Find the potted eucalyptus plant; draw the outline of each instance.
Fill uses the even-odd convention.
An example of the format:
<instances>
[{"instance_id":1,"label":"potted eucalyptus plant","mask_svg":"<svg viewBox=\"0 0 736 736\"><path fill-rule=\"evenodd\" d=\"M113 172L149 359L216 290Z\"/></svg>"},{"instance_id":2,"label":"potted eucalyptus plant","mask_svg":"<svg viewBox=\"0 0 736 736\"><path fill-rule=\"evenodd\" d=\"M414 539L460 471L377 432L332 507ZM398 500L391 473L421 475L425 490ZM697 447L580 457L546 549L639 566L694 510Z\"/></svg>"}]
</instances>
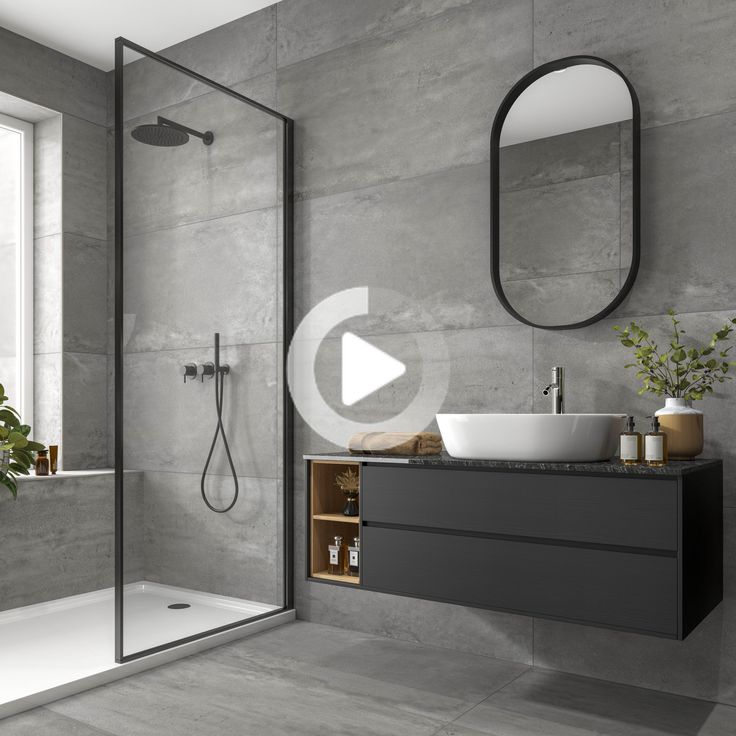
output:
<instances>
[{"instance_id":1,"label":"potted eucalyptus plant","mask_svg":"<svg viewBox=\"0 0 736 736\"><path fill-rule=\"evenodd\" d=\"M4 485L14 497L17 497L17 487L16 478L20 475L29 475L29 470L33 463L33 452L45 449L44 445L28 439L31 430L30 426L22 423L19 411L6 404L8 398L5 394L4 387L0 383L0 484Z\"/></svg>"},{"instance_id":2,"label":"potted eucalyptus plant","mask_svg":"<svg viewBox=\"0 0 736 736\"><path fill-rule=\"evenodd\" d=\"M667 349L661 349L644 328L634 322L623 328L616 326L620 342L625 347L633 350L634 362L626 364L625 368L635 368L637 377L642 383L638 395L650 392L658 396L665 396L665 406L654 413L660 420L661 429L667 434L670 457L674 459L691 459L701 453L703 448L703 413L692 407L692 401L701 400L707 395L714 393L714 385L733 379L728 373L731 366L736 364L728 359L731 346L723 346L729 340L736 324L736 319L731 319L710 336L704 347L684 344L683 337L686 334L674 312L670 309L669 314L672 321L672 331Z\"/></svg>"}]
</instances>

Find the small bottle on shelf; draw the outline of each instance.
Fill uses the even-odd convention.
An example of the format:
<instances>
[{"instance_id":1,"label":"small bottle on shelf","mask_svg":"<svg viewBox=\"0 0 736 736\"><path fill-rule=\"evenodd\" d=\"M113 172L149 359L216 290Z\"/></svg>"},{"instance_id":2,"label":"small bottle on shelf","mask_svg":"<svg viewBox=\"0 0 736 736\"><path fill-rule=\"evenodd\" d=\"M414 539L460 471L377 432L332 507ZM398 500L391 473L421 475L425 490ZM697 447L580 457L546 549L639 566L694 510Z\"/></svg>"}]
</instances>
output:
<instances>
[{"instance_id":1,"label":"small bottle on shelf","mask_svg":"<svg viewBox=\"0 0 736 736\"><path fill-rule=\"evenodd\" d=\"M667 435L660 431L660 425L658 417L654 416L652 419L652 430L646 434L644 439L645 449L645 464L654 467L660 467L666 465L668 460Z\"/></svg>"},{"instance_id":2,"label":"small bottle on shelf","mask_svg":"<svg viewBox=\"0 0 736 736\"><path fill-rule=\"evenodd\" d=\"M360 541L359 537L355 537L353 541L353 546L348 548L349 554L349 562L348 575L355 577L359 577L360 569Z\"/></svg>"},{"instance_id":3,"label":"small bottle on shelf","mask_svg":"<svg viewBox=\"0 0 736 736\"><path fill-rule=\"evenodd\" d=\"M49 445L49 451L50 471L52 475L56 475L58 468L58 445Z\"/></svg>"},{"instance_id":4,"label":"small bottle on shelf","mask_svg":"<svg viewBox=\"0 0 736 736\"><path fill-rule=\"evenodd\" d=\"M343 536L336 535L334 538L334 543L328 546L329 558L328 573L335 575L342 575L346 574L348 566L347 551L347 545L343 543Z\"/></svg>"},{"instance_id":5,"label":"small bottle on shelf","mask_svg":"<svg viewBox=\"0 0 736 736\"><path fill-rule=\"evenodd\" d=\"M45 476L49 475L49 460L47 456L48 452L47 450L38 450L35 466L35 474L38 476Z\"/></svg>"},{"instance_id":6,"label":"small bottle on shelf","mask_svg":"<svg viewBox=\"0 0 736 736\"><path fill-rule=\"evenodd\" d=\"M635 465L640 463L642 458L642 435L634 429L635 425L633 416L628 416L626 431L622 432L620 436L620 460L623 465Z\"/></svg>"}]
</instances>

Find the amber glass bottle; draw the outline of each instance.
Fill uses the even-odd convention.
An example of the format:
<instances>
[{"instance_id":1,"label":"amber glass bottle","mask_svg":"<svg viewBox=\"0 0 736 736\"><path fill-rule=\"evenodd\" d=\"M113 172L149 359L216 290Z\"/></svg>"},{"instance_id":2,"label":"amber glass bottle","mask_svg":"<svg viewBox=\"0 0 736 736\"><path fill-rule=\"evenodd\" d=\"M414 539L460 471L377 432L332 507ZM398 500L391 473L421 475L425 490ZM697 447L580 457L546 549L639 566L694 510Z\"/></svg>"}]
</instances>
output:
<instances>
[{"instance_id":1,"label":"amber glass bottle","mask_svg":"<svg viewBox=\"0 0 736 736\"><path fill-rule=\"evenodd\" d=\"M47 456L48 452L47 450L38 450L35 466L35 472L37 476L45 476L49 475L49 460Z\"/></svg>"}]
</instances>

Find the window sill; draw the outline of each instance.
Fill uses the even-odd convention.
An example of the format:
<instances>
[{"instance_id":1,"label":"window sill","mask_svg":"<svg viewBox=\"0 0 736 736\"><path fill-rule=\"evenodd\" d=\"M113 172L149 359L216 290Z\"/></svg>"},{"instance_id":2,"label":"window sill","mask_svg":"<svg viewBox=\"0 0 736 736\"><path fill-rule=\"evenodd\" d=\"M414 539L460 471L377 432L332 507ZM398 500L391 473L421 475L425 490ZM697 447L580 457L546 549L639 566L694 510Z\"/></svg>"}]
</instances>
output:
<instances>
[{"instance_id":1,"label":"window sill","mask_svg":"<svg viewBox=\"0 0 736 736\"><path fill-rule=\"evenodd\" d=\"M48 482L53 481L62 482L68 480L100 476L114 475L114 469L108 468L101 469L81 470L70 470L58 471L56 475L40 476L36 476L33 472L28 476L20 476L16 479L19 483L36 482ZM126 470L125 473L138 473L142 471Z\"/></svg>"}]
</instances>

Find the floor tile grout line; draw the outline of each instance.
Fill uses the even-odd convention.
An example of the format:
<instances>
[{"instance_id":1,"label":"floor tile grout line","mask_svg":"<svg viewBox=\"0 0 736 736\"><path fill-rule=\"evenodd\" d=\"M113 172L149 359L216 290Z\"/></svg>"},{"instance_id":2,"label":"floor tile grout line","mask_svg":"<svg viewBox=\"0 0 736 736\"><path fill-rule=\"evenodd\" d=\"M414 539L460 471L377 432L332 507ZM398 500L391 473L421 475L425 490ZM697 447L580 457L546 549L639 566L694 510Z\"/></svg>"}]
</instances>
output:
<instances>
[{"instance_id":1,"label":"floor tile grout line","mask_svg":"<svg viewBox=\"0 0 736 736\"><path fill-rule=\"evenodd\" d=\"M645 691L676 700L685 700L730 708L736 713L736 704L682 693L676 691L660 689L655 687L627 682L566 670L558 669L548 666L542 666L536 665L532 670L542 673L580 679L631 690Z\"/></svg>"},{"instance_id":2,"label":"floor tile grout line","mask_svg":"<svg viewBox=\"0 0 736 736\"><path fill-rule=\"evenodd\" d=\"M108 736L120 736L113 731L95 726L85 721L84 721L52 709L51 706L60 701L54 701L54 702L44 705L30 711L26 711L17 715L23 715L23 713L33 712L33 710L41 710L75 724L88 728L90 728L101 735ZM59 700L64 700L75 697L75 695L71 695ZM91 691L87 690L83 693L79 693L80 695ZM134 676L133 674L128 677ZM93 690L98 688L92 688Z\"/></svg>"},{"instance_id":3,"label":"floor tile grout line","mask_svg":"<svg viewBox=\"0 0 736 736\"><path fill-rule=\"evenodd\" d=\"M452 652L456 654L474 657L480 657L502 663L512 664L529 668L530 666L527 662L486 654L471 651L459 650L455 648L445 647L435 644L428 644L423 642L397 638L386 635L363 631L334 624L325 624L320 622L297 618L294 623L298 623L331 628L335 628L353 633L370 637L374 639L393 641L424 648L444 652Z\"/></svg>"},{"instance_id":4,"label":"floor tile grout line","mask_svg":"<svg viewBox=\"0 0 736 736\"><path fill-rule=\"evenodd\" d=\"M502 685L496 688L491 692L473 705L468 708L451 720L446 722L437 730L430 736L436 736L442 732L447 727L456 722L470 712L488 700L493 696L512 684L517 680L528 673L534 670L532 667L527 666L525 670L524 670Z\"/></svg>"}]
</instances>

